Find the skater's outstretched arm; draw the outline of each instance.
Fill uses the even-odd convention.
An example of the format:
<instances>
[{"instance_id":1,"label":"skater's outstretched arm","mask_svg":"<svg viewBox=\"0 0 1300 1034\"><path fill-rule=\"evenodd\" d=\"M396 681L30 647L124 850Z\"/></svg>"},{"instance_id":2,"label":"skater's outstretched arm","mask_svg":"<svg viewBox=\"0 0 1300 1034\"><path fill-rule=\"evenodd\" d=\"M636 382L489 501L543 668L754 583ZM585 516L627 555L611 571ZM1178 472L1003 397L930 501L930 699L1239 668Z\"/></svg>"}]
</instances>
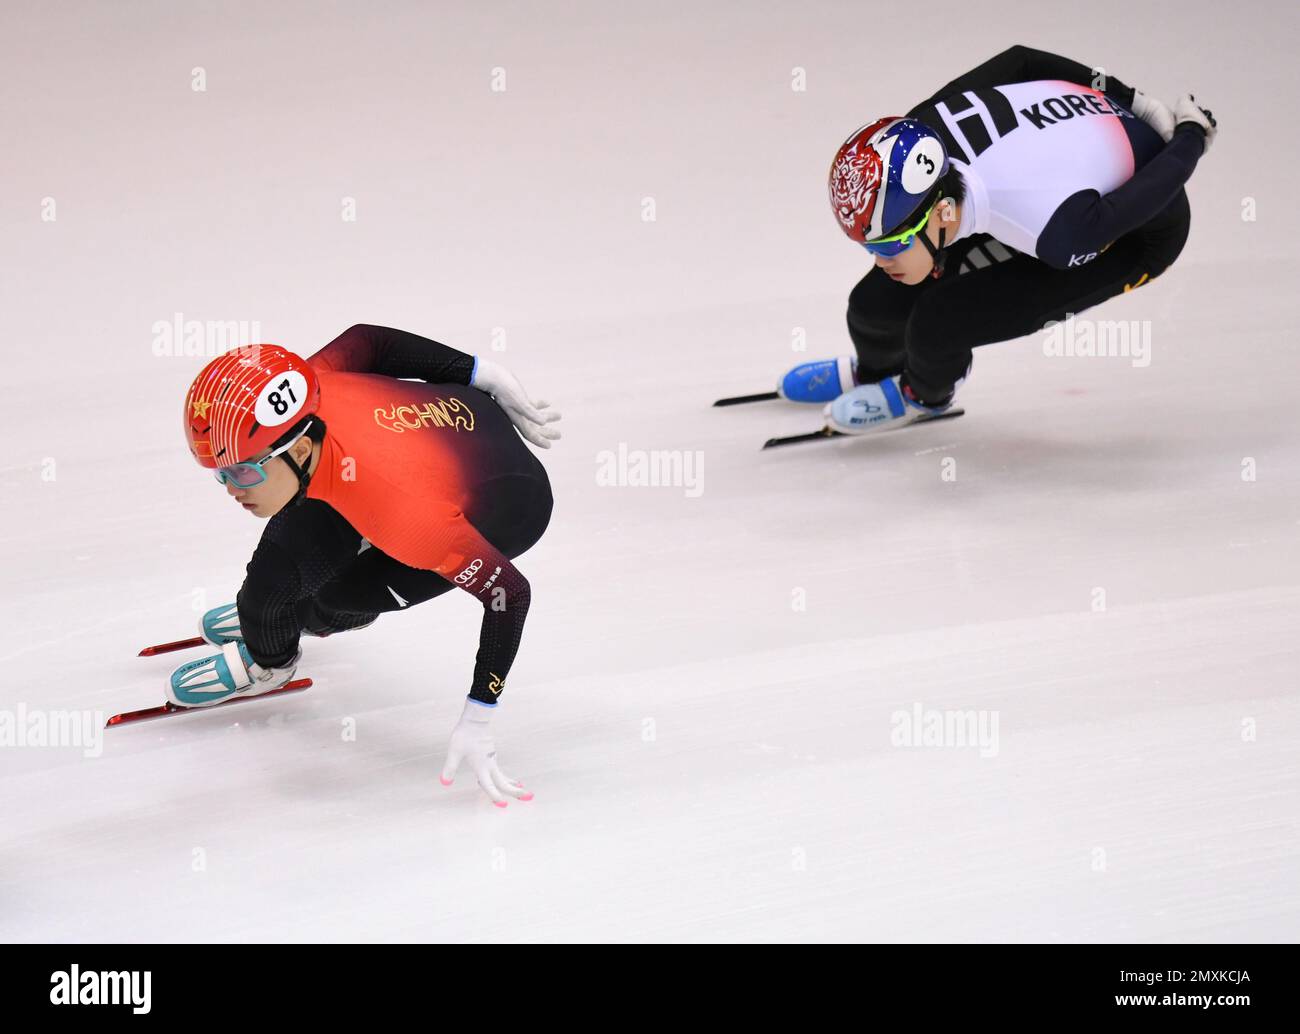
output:
<instances>
[{"instance_id":1,"label":"skater's outstretched arm","mask_svg":"<svg viewBox=\"0 0 1300 1034\"><path fill-rule=\"evenodd\" d=\"M403 564L436 572L455 586L474 596L484 609L478 653L469 697L485 705L496 704L518 649L531 599L530 583L512 562L480 533L457 505L449 501L423 500L418 506L399 499L372 514L372 541L384 542L384 551Z\"/></svg>"},{"instance_id":2,"label":"skater's outstretched arm","mask_svg":"<svg viewBox=\"0 0 1300 1034\"><path fill-rule=\"evenodd\" d=\"M443 574L455 584L478 599L483 608L478 651L469 698L484 704L496 704L518 650L531 601L531 586L527 579L511 561L483 538L462 514L458 519L452 555L461 557L454 571L444 565Z\"/></svg>"},{"instance_id":3,"label":"skater's outstretched arm","mask_svg":"<svg viewBox=\"0 0 1300 1034\"><path fill-rule=\"evenodd\" d=\"M461 717L450 738L440 780L444 786L451 786L462 763L467 764L479 785L497 807L506 808L509 798L528 801L533 795L500 768L490 722L519 646L532 595L528 581L509 559L484 539L463 514L458 511L443 523L443 535L435 536L429 556L445 550L446 554L434 568L465 591L478 598L484 609L472 686Z\"/></svg>"}]
</instances>

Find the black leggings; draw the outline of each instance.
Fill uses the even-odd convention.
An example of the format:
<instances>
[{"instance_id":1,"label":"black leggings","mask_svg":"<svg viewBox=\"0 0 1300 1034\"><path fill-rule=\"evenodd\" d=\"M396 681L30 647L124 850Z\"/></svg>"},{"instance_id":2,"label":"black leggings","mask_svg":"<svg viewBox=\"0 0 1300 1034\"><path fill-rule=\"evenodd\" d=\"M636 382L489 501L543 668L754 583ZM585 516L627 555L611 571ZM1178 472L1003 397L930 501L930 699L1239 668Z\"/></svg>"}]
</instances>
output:
<instances>
[{"instance_id":1,"label":"black leggings","mask_svg":"<svg viewBox=\"0 0 1300 1034\"><path fill-rule=\"evenodd\" d=\"M381 613L405 609L440 595L455 586L436 572L404 565L368 543L336 510L320 500L305 498L272 516L247 568L247 576L237 597L241 631L253 660L263 666L284 666L296 655L301 631L323 636L367 624ZM548 482L521 475L498 479L484 494L495 501L491 512L469 518L483 537L512 560L537 543L549 523L553 500Z\"/></svg>"},{"instance_id":2,"label":"black leggings","mask_svg":"<svg viewBox=\"0 0 1300 1034\"><path fill-rule=\"evenodd\" d=\"M941 400L970 366L972 348L1035 333L1049 321L1063 321L1068 313L1079 313L1111 297L1149 282L1171 265L1187 241L1191 215L1185 191L1181 191L1160 214L1080 267L1060 270L1008 248L983 233L962 240L948 249L946 274L909 287L873 270L856 285L849 298L848 327L858 355L858 380L864 384L907 371L909 382L922 399Z\"/></svg>"}]
</instances>

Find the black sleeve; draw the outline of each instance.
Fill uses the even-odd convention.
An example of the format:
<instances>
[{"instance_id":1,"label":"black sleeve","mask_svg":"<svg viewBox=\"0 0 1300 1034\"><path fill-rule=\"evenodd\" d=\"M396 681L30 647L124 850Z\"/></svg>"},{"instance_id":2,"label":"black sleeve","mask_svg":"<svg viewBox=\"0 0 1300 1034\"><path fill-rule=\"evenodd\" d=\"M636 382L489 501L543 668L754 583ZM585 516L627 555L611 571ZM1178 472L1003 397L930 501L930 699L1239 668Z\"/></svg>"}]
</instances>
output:
<instances>
[{"instance_id":1,"label":"black sleeve","mask_svg":"<svg viewBox=\"0 0 1300 1034\"><path fill-rule=\"evenodd\" d=\"M470 697L482 703L493 704L497 702L520 645L524 625L531 602L531 587L526 578L507 560L490 593L481 597L484 611Z\"/></svg>"},{"instance_id":2,"label":"black sleeve","mask_svg":"<svg viewBox=\"0 0 1300 1034\"><path fill-rule=\"evenodd\" d=\"M1191 176L1204 150L1205 131L1193 122L1180 123L1168 145L1122 185L1104 196L1093 190L1081 191L1066 199L1044 227L1036 246L1037 258L1056 268L1070 268L1072 256L1093 253L1152 219L1168 205Z\"/></svg>"},{"instance_id":3,"label":"black sleeve","mask_svg":"<svg viewBox=\"0 0 1300 1034\"><path fill-rule=\"evenodd\" d=\"M475 361L474 357L433 340L403 331L379 326L358 324L351 327L308 359L312 366L318 369L345 372L374 373L396 378L413 378L432 383L469 384L474 371Z\"/></svg>"},{"instance_id":4,"label":"black sleeve","mask_svg":"<svg viewBox=\"0 0 1300 1034\"><path fill-rule=\"evenodd\" d=\"M501 692L518 650L531 601L531 584L508 557L482 534L458 507L451 515L443 508L431 512L446 516L446 524L428 526L440 544L427 550L431 570L438 570L448 581L476 598L484 609L470 697L487 705L495 703ZM411 518L418 529L423 527L431 510L425 510Z\"/></svg>"},{"instance_id":5,"label":"black sleeve","mask_svg":"<svg viewBox=\"0 0 1300 1034\"><path fill-rule=\"evenodd\" d=\"M924 102L913 108L910 114L955 94L1007 84L1045 79L1058 79L1091 87L1095 69L1064 57L1021 45L1014 45L943 87ZM1127 109L1132 106L1134 89L1107 73L1103 92Z\"/></svg>"}]
</instances>

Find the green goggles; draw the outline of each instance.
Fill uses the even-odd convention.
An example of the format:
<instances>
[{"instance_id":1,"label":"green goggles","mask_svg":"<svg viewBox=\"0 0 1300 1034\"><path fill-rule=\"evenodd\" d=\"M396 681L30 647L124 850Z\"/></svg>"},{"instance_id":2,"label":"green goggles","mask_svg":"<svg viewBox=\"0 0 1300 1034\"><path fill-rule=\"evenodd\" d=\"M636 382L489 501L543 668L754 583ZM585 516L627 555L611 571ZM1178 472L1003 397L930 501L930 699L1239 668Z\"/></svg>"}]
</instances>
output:
<instances>
[{"instance_id":1,"label":"green goggles","mask_svg":"<svg viewBox=\"0 0 1300 1034\"><path fill-rule=\"evenodd\" d=\"M900 254L909 249L914 242L916 236L921 232L938 202L937 199L925 212L921 219L913 226L898 233L864 243L866 250L873 255L884 257L892 257Z\"/></svg>"}]
</instances>

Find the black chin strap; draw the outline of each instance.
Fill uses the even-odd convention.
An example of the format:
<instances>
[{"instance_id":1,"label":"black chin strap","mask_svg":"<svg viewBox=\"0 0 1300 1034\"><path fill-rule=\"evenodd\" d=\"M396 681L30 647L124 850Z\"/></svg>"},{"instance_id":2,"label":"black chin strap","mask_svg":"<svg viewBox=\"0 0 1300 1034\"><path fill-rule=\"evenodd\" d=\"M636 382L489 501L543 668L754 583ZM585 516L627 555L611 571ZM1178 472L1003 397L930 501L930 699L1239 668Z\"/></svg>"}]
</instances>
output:
<instances>
[{"instance_id":1,"label":"black chin strap","mask_svg":"<svg viewBox=\"0 0 1300 1034\"><path fill-rule=\"evenodd\" d=\"M290 502L295 503L305 495L310 481L310 476L306 470L301 467L295 462L290 454L286 452L281 458L286 462L297 477L299 483L299 487L298 491Z\"/></svg>"},{"instance_id":2,"label":"black chin strap","mask_svg":"<svg viewBox=\"0 0 1300 1034\"><path fill-rule=\"evenodd\" d=\"M295 503L305 495L310 481L310 475L307 470L299 466L292 456L290 452L286 451L280 456L295 474L299 483L298 491L289 503ZM308 461L308 469L311 464L311 459L315 451L315 443L308 439L312 446L312 450L309 454ZM311 424L310 420L303 428L300 434L304 435Z\"/></svg>"},{"instance_id":3,"label":"black chin strap","mask_svg":"<svg viewBox=\"0 0 1300 1034\"><path fill-rule=\"evenodd\" d=\"M933 260L934 267L930 275L934 278L940 278L944 273L946 258L946 229L941 227L939 233L939 243L937 249L928 236L923 230L919 235Z\"/></svg>"},{"instance_id":4,"label":"black chin strap","mask_svg":"<svg viewBox=\"0 0 1300 1034\"><path fill-rule=\"evenodd\" d=\"M294 503L307 494L307 485L311 484L312 476L300 466L288 450L278 456L287 463L298 481L298 492L288 503ZM307 456L307 467L312 467L312 458L316 453L316 443L309 438L307 442L311 442L312 450ZM299 438L304 436L315 421L307 420L298 433Z\"/></svg>"}]
</instances>

